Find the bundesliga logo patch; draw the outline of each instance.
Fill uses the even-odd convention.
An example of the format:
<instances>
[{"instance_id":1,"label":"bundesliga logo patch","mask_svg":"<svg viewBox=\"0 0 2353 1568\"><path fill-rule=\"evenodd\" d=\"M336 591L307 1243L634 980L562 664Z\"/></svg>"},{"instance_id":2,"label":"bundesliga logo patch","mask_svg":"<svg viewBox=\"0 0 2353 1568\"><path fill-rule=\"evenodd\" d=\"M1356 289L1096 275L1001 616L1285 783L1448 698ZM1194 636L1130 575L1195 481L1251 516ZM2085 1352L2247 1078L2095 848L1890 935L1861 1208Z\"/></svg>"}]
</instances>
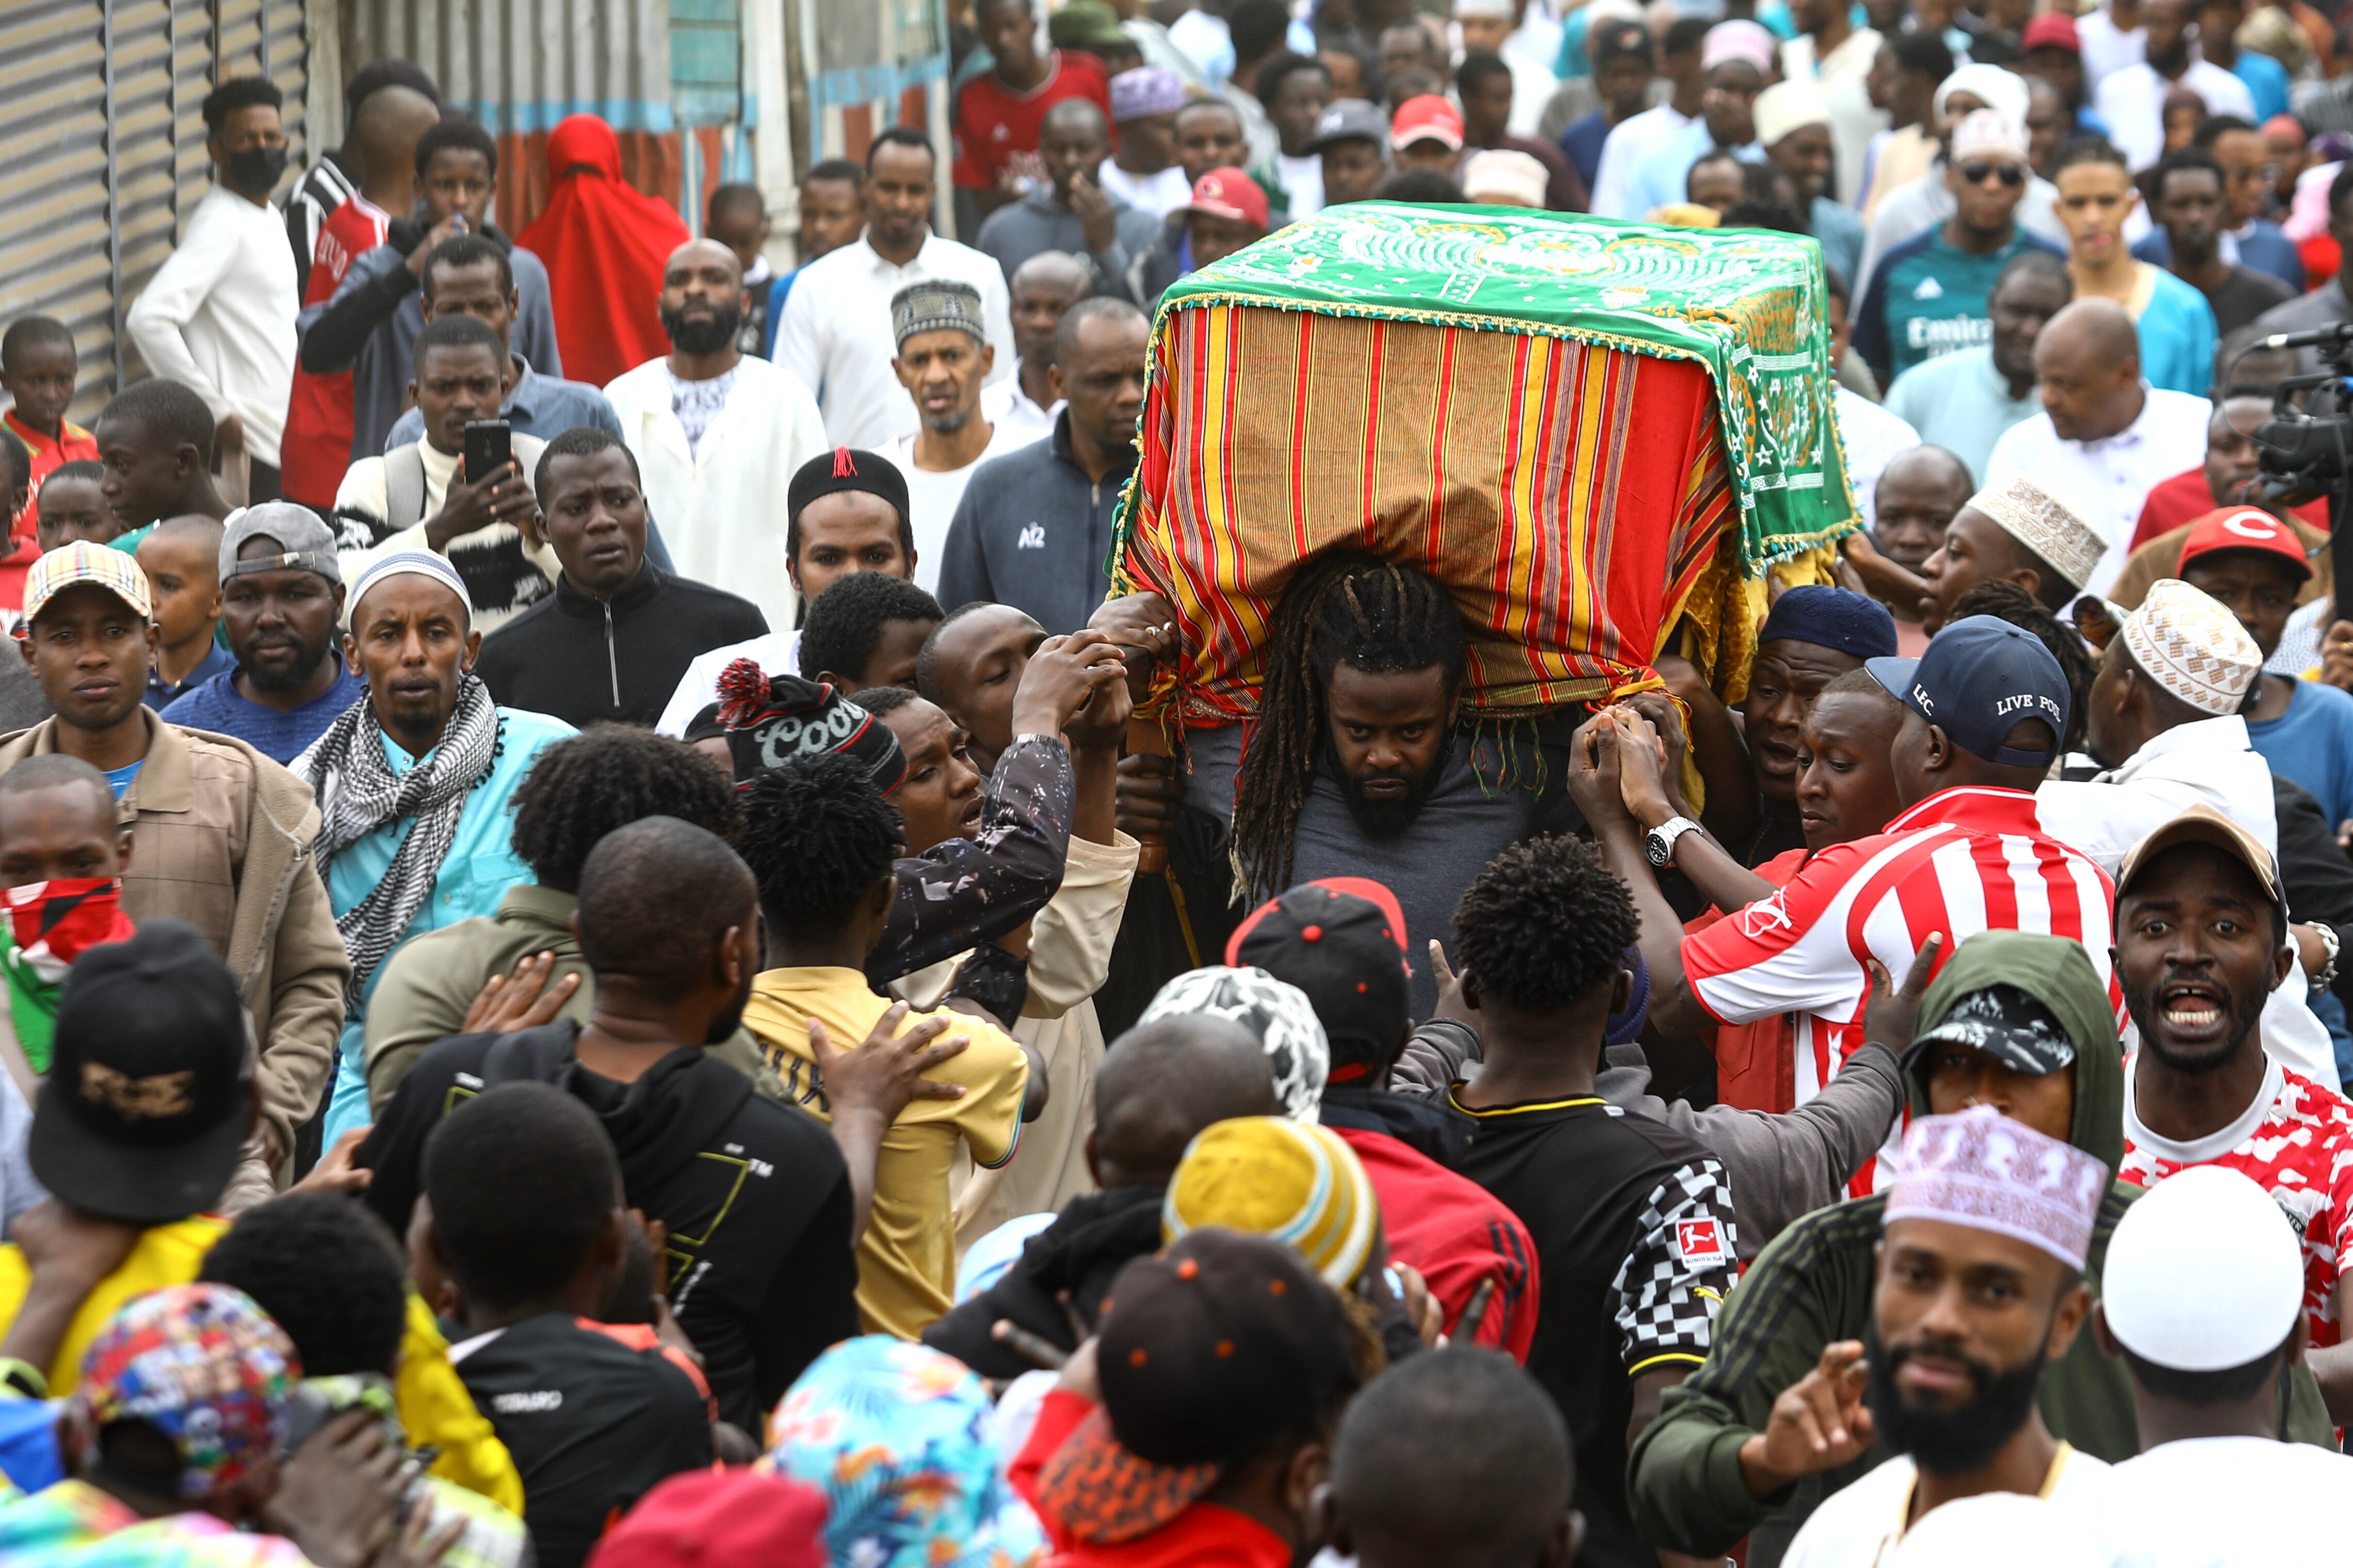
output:
<instances>
[{"instance_id":1,"label":"bundesliga logo patch","mask_svg":"<svg viewBox=\"0 0 2353 1568\"><path fill-rule=\"evenodd\" d=\"M1725 1265L1730 1262L1729 1253L1724 1243L1719 1221L1711 1218L1677 1221L1675 1228L1677 1251L1681 1260L1689 1265Z\"/></svg>"}]
</instances>

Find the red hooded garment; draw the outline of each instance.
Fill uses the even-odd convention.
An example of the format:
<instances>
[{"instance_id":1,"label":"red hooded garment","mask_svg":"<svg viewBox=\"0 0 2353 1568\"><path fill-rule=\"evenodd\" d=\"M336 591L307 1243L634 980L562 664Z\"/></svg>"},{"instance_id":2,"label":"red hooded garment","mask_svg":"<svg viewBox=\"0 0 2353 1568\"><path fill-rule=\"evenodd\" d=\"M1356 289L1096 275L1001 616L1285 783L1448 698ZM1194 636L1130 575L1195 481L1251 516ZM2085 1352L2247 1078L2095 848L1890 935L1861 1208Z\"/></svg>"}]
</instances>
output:
<instances>
[{"instance_id":1,"label":"red hooded garment","mask_svg":"<svg viewBox=\"0 0 2353 1568\"><path fill-rule=\"evenodd\" d=\"M600 117L586 113L568 116L554 128L545 146L553 189L546 207L517 237L517 244L538 256L549 273L553 313L565 377L600 386L670 349L658 313L663 271L670 255L691 237L678 212L623 182L617 133Z\"/></svg>"}]
</instances>

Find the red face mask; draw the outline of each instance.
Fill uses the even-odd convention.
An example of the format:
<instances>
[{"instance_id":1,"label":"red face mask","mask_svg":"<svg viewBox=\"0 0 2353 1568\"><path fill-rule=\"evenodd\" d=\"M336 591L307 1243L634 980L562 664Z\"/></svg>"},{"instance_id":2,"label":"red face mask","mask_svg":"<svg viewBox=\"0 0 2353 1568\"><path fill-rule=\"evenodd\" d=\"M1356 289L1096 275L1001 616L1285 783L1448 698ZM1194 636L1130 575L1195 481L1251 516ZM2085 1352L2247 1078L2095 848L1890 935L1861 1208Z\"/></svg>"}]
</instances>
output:
<instances>
[{"instance_id":1,"label":"red face mask","mask_svg":"<svg viewBox=\"0 0 2353 1568\"><path fill-rule=\"evenodd\" d=\"M7 914L15 942L35 972L52 984L62 981L68 969L82 952L96 945L129 940L136 927L120 908L121 883L119 878L58 879L4 889Z\"/></svg>"}]
</instances>

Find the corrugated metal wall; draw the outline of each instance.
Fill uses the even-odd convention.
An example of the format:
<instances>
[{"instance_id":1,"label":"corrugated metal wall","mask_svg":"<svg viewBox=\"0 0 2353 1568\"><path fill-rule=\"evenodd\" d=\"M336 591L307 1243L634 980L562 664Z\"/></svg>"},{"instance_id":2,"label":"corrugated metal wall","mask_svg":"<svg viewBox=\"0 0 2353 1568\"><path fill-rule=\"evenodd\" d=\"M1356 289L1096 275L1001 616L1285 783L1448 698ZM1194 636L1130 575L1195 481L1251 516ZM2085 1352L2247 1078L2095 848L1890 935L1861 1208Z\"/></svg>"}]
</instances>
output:
<instances>
[{"instance_id":1,"label":"corrugated metal wall","mask_svg":"<svg viewBox=\"0 0 2353 1568\"><path fill-rule=\"evenodd\" d=\"M87 422L121 382L145 374L121 334L121 314L172 247L178 220L203 194L209 176L199 105L214 82L239 74L267 74L287 94L285 115L297 170L309 156L304 131L305 58L301 0L8 0L0 8L0 79L10 87L0 106L0 321L37 312L58 316L74 330L83 369L73 416Z\"/></svg>"},{"instance_id":2,"label":"corrugated metal wall","mask_svg":"<svg viewBox=\"0 0 2353 1568\"><path fill-rule=\"evenodd\" d=\"M805 153L805 164L838 156L861 161L874 134L895 122L946 131L947 32L943 0L873 0L848 6L832 0L786 0L797 18L792 33L795 75L805 95L796 108L806 117L797 144Z\"/></svg>"},{"instance_id":3,"label":"corrugated metal wall","mask_svg":"<svg viewBox=\"0 0 2353 1568\"><path fill-rule=\"evenodd\" d=\"M567 114L598 113L619 132L626 174L635 185L676 203L681 193L681 153L671 100L669 0L351 0L343 8L343 63L346 76L385 55L413 59L433 74L448 100L470 110L498 134L501 145L499 222L512 234L544 205L547 181L543 151L546 133Z\"/></svg>"}]
</instances>

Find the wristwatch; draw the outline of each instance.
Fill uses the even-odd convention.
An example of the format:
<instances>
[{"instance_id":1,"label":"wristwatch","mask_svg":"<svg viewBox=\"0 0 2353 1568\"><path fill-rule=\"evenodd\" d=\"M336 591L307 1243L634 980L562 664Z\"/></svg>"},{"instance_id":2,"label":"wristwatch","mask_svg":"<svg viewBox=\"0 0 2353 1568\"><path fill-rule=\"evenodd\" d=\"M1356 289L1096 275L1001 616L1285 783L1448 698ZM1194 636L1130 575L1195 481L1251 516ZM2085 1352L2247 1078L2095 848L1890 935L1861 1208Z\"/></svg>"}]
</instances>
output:
<instances>
[{"instance_id":1,"label":"wristwatch","mask_svg":"<svg viewBox=\"0 0 2353 1568\"><path fill-rule=\"evenodd\" d=\"M1688 817L1676 816L1649 831L1643 839L1646 855L1653 868L1663 869L1673 863L1676 844L1683 835L1699 829L1700 825Z\"/></svg>"}]
</instances>

